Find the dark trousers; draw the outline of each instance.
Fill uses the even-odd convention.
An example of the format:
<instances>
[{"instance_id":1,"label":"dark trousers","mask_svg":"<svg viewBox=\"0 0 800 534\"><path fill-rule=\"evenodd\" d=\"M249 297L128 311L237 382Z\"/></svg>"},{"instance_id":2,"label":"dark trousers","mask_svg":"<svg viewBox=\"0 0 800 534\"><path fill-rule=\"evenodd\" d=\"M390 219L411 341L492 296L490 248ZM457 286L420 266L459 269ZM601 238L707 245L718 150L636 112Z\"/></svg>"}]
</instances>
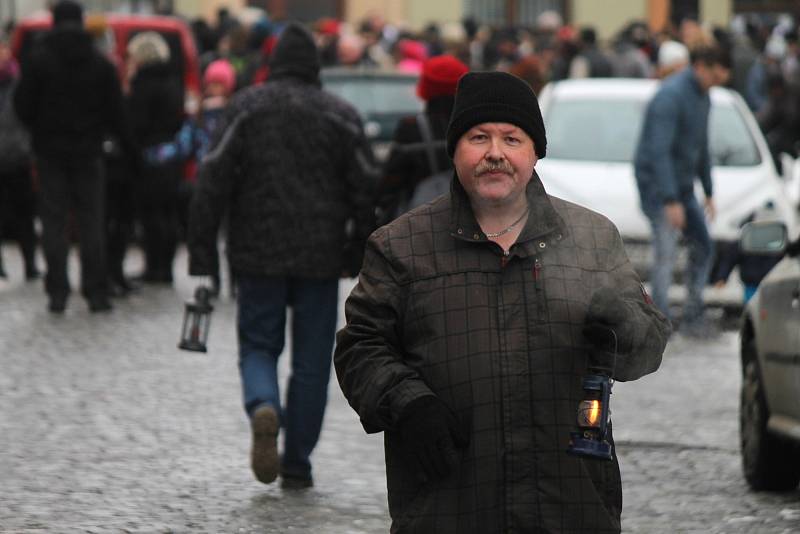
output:
<instances>
[{"instance_id":1,"label":"dark trousers","mask_svg":"<svg viewBox=\"0 0 800 534\"><path fill-rule=\"evenodd\" d=\"M279 413L284 433L284 449L281 468L282 473L299 477L311 476L310 456L318 441L326 405L338 311L338 280L241 276L236 278L239 285L238 307L239 364L242 383L245 409L250 416L260 405L271 405ZM278 357L283 352L287 307L292 307L292 346L291 369L285 406L282 410L278 381Z\"/></svg>"},{"instance_id":2,"label":"dark trousers","mask_svg":"<svg viewBox=\"0 0 800 534\"><path fill-rule=\"evenodd\" d=\"M36 238L34 226L34 221L36 206L36 198L32 182L30 168L26 167L13 171L0 173L0 236L2 236L4 227L15 238L19 245L22 253L26 275L34 274L36 270L35 260Z\"/></svg>"},{"instance_id":3,"label":"dark trousers","mask_svg":"<svg viewBox=\"0 0 800 534\"><path fill-rule=\"evenodd\" d=\"M70 291L67 273L67 260L69 249L69 239L67 231L68 216L71 212L76 219L80 245L81 275L81 293L88 298L104 298L107 292L105 238L105 187L102 160L98 158L85 161L57 161L39 157L36 161L41 188L40 215L42 226L42 243L47 265L45 287L49 296L66 296Z\"/></svg>"},{"instance_id":4,"label":"dark trousers","mask_svg":"<svg viewBox=\"0 0 800 534\"><path fill-rule=\"evenodd\" d=\"M143 232L143 242L146 265L145 279L164 282L172 282L172 265L176 250L179 226L179 186L181 178L181 164L167 164L160 166L147 166L138 182L138 214Z\"/></svg>"},{"instance_id":5,"label":"dark trousers","mask_svg":"<svg viewBox=\"0 0 800 534\"><path fill-rule=\"evenodd\" d=\"M106 246L108 270L110 279L118 283L124 282L124 260L128 246L133 236L134 230L135 197L133 185L134 177L129 166L123 158L111 157L105 160L106 176Z\"/></svg>"}]
</instances>

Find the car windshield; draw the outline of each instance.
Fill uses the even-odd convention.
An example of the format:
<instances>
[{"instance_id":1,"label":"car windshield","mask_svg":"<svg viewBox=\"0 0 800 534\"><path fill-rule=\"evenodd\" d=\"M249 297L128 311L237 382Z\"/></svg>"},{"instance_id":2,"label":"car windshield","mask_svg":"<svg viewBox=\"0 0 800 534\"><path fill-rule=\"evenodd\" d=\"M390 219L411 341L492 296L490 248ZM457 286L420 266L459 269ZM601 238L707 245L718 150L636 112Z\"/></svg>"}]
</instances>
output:
<instances>
[{"instance_id":1,"label":"car windshield","mask_svg":"<svg viewBox=\"0 0 800 534\"><path fill-rule=\"evenodd\" d=\"M553 99L545 116L548 141L547 158L586 161L619 162L632 162L647 100L630 99ZM712 108L709 121L710 144L713 164L719 166L750 166L759 164L761 160L758 150L743 118L737 108L730 104L715 104Z\"/></svg>"},{"instance_id":2,"label":"car windshield","mask_svg":"<svg viewBox=\"0 0 800 534\"><path fill-rule=\"evenodd\" d=\"M412 78L381 78L365 77L361 78L347 77L323 77L323 82L326 89L352 104L364 117L386 114L414 115L422 110L422 103L415 93L416 80Z\"/></svg>"}]
</instances>

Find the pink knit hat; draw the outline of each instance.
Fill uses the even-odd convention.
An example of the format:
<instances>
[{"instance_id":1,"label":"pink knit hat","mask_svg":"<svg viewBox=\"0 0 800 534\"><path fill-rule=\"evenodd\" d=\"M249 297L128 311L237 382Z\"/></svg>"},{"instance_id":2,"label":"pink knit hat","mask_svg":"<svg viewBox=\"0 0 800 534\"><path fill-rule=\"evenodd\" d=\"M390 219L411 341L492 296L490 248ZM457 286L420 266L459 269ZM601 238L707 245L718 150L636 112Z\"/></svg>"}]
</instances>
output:
<instances>
[{"instance_id":1,"label":"pink knit hat","mask_svg":"<svg viewBox=\"0 0 800 534\"><path fill-rule=\"evenodd\" d=\"M208 85L212 83L218 83L222 84L228 94L234 91L236 83L236 75L232 66L228 60L224 59L218 59L209 64L205 71L203 79L204 85Z\"/></svg>"}]
</instances>

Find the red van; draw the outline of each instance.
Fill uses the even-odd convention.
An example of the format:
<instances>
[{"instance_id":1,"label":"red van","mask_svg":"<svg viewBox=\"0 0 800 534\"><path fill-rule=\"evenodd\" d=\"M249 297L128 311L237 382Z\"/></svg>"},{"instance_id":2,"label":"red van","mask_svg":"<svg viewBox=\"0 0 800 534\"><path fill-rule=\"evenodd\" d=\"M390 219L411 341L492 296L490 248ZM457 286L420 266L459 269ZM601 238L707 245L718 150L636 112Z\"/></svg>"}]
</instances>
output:
<instances>
[{"instance_id":1,"label":"red van","mask_svg":"<svg viewBox=\"0 0 800 534\"><path fill-rule=\"evenodd\" d=\"M86 24L102 22L107 29L107 37L110 50L119 71L120 78L124 80L124 71L127 60L127 44L132 37L141 32L154 31L160 34L169 45L171 54L170 62L174 64L176 71L183 72L183 79L186 96L185 100L187 113L192 114L197 110L201 94L201 88L198 56L192 34L187 24L180 19L172 17L109 13L100 15L91 13L86 16ZM11 43L12 53L21 63L31 50L36 38L52 26L50 12L22 19L15 28Z\"/></svg>"}]
</instances>

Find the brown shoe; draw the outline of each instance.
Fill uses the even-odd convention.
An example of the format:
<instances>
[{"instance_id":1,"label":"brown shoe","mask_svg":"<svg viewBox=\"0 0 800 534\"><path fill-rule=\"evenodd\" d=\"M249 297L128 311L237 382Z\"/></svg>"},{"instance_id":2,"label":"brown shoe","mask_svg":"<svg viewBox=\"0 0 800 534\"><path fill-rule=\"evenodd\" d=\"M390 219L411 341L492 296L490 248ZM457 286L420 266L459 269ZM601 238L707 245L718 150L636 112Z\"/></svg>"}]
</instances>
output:
<instances>
[{"instance_id":1,"label":"brown shoe","mask_svg":"<svg viewBox=\"0 0 800 534\"><path fill-rule=\"evenodd\" d=\"M256 479L265 484L273 482L277 477L279 469L279 461L277 445L277 437L279 429L278 418L276 411L272 406L265 405L256 409L251 419L252 436L251 467Z\"/></svg>"}]
</instances>

